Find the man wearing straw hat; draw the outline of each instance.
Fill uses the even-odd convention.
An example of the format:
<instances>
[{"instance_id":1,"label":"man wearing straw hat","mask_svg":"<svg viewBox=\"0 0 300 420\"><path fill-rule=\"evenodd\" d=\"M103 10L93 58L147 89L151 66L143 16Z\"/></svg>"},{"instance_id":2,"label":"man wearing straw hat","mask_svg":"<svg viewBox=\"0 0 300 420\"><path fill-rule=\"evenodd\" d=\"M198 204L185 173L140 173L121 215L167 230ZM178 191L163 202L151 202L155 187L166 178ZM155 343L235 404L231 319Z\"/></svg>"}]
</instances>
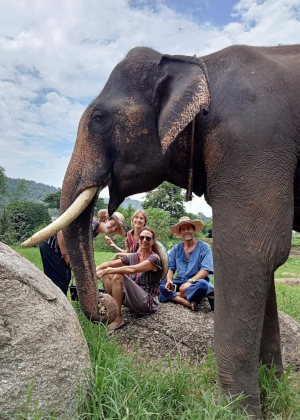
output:
<instances>
[{"instance_id":1,"label":"man wearing straw hat","mask_svg":"<svg viewBox=\"0 0 300 420\"><path fill-rule=\"evenodd\" d=\"M171 250L169 256L169 270L165 280L162 281L160 287L160 301L165 302L170 300L178 303L190 308L195 312L199 309L198 304L203 297L207 296L213 310L213 286L210 281L210 276L213 272L213 261L211 249L208 244L195 238L195 234L203 230L204 225L201 220L193 220L186 216L180 218L178 223L170 228L173 234L182 238L182 242L174 246ZM173 275L177 270L177 276L173 279Z\"/></svg>"}]
</instances>

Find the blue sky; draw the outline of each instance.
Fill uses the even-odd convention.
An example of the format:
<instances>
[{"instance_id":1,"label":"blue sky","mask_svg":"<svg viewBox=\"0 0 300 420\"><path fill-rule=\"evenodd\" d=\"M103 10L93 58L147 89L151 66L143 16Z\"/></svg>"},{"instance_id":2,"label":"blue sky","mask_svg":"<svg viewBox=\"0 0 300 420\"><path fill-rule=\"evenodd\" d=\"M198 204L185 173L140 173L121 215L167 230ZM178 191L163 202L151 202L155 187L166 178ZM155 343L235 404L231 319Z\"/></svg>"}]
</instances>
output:
<instances>
[{"instance_id":1,"label":"blue sky","mask_svg":"<svg viewBox=\"0 0 300 420\"><path fill-rule=\"evenodd\" d=\"M149 46L161 52L170 54L205 55L234 44L271 45L299 43L300 27L300 11L299 0L184 0L20 0L16 3L9 0L0 0L0 10L6 10L0 16L0 165L5 168L7 176L23 178L60 187L74 146L79 119L86 106L101 90L115 65L125 56L129 49L139 45ZM203 199L195 199L187 208L193 212L201 211L209 215L212 211Z\"/></svg>"},{"instance_id":2,"label":"blue sky","mask_svg":"<svg viewBox=\"0 0 300 420\"><path fill-rule=\"evenodd\" d=\"M233 11L233 7L236 1L228 0L209 0L188 0L184 1L176 0L167 0L166 3L169 7L174 9L179 13L189 13L199 24L208 22L213 25L219 27L225 26L229 21L233 20L231 15Z\"/></svg>"}]
</instances>

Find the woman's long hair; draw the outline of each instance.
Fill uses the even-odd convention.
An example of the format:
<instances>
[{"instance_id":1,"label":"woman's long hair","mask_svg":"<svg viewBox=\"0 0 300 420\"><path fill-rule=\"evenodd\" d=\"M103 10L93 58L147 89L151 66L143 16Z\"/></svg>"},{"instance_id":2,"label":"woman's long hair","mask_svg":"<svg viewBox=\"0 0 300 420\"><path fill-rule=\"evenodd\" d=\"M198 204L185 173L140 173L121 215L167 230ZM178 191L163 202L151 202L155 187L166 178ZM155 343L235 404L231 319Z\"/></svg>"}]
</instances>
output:
<instances>
[{"instance_id":1,"label":"woman's long hair","mask_svg":"<svg viewBox=\"0 0 300 420\"><path fill-rule=\"evenodd\" d=\"M152 247L152 251L158 254L158 252L156 244L156 234L154 230L150 227L149 226L145 226L141 229L140 234L140 236L142 232L146 230L152 233L153 237L152 238L154 241L154 243Z\"/></svg>"}]
</instances>

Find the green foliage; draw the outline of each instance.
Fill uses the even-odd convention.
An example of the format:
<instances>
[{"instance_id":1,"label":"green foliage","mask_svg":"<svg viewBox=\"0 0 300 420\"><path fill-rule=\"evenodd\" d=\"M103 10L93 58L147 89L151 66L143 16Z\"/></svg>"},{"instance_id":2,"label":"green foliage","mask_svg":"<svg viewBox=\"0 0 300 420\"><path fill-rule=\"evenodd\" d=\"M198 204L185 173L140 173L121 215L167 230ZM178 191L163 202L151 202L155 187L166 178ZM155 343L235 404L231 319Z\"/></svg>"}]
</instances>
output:
<instances>
[{"instance_id":1,"label":"green foliage","mask_svg":"<svg viewBox=\"0 0 300 420\"><path fill-rule=\"evenodd\" d=\"M184 215L189 217L191 219L199 219L199 217L195 214L190 212L186 212Z\"/></svg>"},{"instance_id":2,"label":"green foliage","mask_svg":"<svg viewBox=\"0 0 300 420\"><path fill-rule=\"evenodd\" d=\"M146 194L145 201L141 204L146 211L150 208L158 208L163 210L169 212L170 216L170 224L172 225L178 222L178 219L185 214L184 201L184 197L182 189L170 183L165 181L159 187L152 191Z\"/></svg>"},{"instance_id":3,"label":"green foliage","mask_svg":"<svg viewBox=\"0 0 300 420\"><path fill-rule=\"evenodd\" d=\"M28 181L27 181L24 179L20 179L14 191L12 191L10 195L11 199L11 201L18 201L20 197L22 194L26 194L28 191Z\"/></svg>"},{"instance_id":4,"label":"green foliage","mask_svg":"<svg viewBox=\"0 0 300 420\"><path fill-rule=\"evenodd\" d=\"M0 166L0 201L2 197L6 195L7 191L7 183L5 174L5 170L4 168Z\"/></svg>"},{"instance_id":5,"label":"green foliage","mask_svg":"<svg viewBox=\"0 0 300 420\"><path fill-rule=\"evenodd\" d=\"M107 205L105 201L102 197L99 197L97 201L96 205L94 209L94 217L98 218L98 214L99 210L104 209L108 208L107 207Z\"/></svg>"},{"instance_id":6,"label":"green foliage","mask_svg":"<svg viewBox=\"0 0 300 420\"><path fill-rule=\"evenodd\" d=\"M170 213L160 208L147 208L148 220L148 225L154 229L156 233L158 239L169 249L170 243L172 239L172 236L169 229L170 223Z\"/></svg>"},{"instance_id":7,"label":"green foliage","mask_svg":"<svg viewBox=\"0 0 300 420\"><path fill-rule=\"evenodd\" d=\"M213 223L212 218L204 223L203 234L208 238L212 238L213 236Z\"/></svg>"},{"instance_id":8,"label":"green foliage","mask_svg":"<svg viewBox=\"0 0 300 420\"><path fill-rule=\"evenodd\" d=\"M58 192L51 193L46 196L42 201L47 204L49 208L56 209L60 209L61 191L56 191Z\"/></svg>"},{"instance_id":9,"label":"green foliage","mask_svg":"<svg viewBox=\"0 0 300 420\"><path fill-rule=\"evenodd\" d=\"M46 208L41 204L25 201L12 201L6 208L1 217L1 240L9 244L14 244L23 241L32 235L36 229L41 225L49 224L51 220ZM5 225L3 224L5 214Z\"/></svg>"},{"instance_id":10,"label":"green foliage","mask_svg":"<svg viewBox=\"0 0 300 420\"><path fill-rule=\"evenodd\" d=\"M131 222L132 217L136 210L132 205L130 202L127 207L128 208L121 207L117 210L122 213L125 218L125 225L127 229L132 229Z\"/></svg>"},{"instance_id":11,"label":"green foliage","mask_svg":"<svg viewBox=\"0 0 300 420\"><path fill-rule=\"evenodd\" d=\"M204 223L212 219L210 218L212 217L205 216L203 213L199 212L198 211L197 216L196 218L202 220Z\"/></svg>"}]
</instances>

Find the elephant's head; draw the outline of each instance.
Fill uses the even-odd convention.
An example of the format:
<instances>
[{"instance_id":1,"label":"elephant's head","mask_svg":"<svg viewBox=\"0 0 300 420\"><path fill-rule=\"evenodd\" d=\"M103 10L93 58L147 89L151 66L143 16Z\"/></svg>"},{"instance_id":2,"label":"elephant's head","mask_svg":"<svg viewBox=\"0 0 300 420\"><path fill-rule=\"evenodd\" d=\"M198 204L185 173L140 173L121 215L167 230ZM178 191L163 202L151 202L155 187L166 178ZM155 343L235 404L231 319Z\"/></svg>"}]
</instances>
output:
<instances>
[{"instance_id":1,"label":"elephant's head","mask_svg":"<svg viewBox=\"0 0 300 420\"><path fill-rule=\"evenodd\" d=\"M88 107L82 116L79 124L76 144L64 180L61 199L61 213L65 212L82 193L93 187L92 198L88 205L74 221L63 231L72 267L74 271L81 306L87 316L95 320L99 319L97 304L98 300L91 230L91 219L99 191L108 185L110 194L109 207L110 215L121 204L125 197L156 188L163 180L168 180L182 187L187 187L189 160L189 147L191 122L199 112L208 110L210 101L208 85L204 67L201 61L195 57L174 56L164 55L148 48L139 47L130 51L124 60L115 67L101 93ZM171 151L174 140L180 138L175 152Z\"/></svg>"}]
</instances>

